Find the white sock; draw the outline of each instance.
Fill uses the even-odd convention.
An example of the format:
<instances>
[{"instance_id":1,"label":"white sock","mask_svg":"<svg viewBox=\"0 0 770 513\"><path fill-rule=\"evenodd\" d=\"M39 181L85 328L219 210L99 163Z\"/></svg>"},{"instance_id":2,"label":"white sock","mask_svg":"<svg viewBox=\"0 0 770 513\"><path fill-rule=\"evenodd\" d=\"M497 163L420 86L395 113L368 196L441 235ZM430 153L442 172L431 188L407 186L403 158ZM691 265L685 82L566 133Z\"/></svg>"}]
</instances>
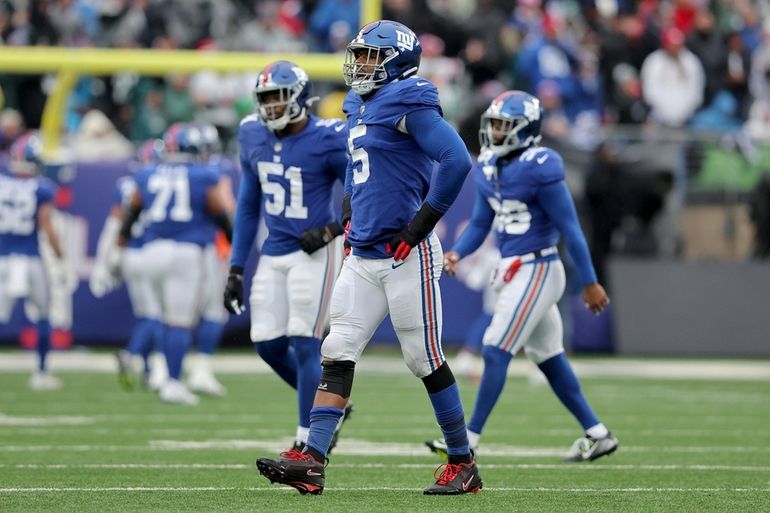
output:
<instances>
[{"instance_id":1,"label":"white sock","mask_svg":"<svg viewBox=\"0 0 770 513\"><path fill-rule=\"evenodd\" d=\"M469 447L475 451L478 448L479 444L480 434L467 430L467 434L469 445Z\"/></svg>"},{"instance_id":2,"label":"white sock","mask_svg":"<svg viewBox=\"0 0 770 513\"><path fill-rule=\"evenodd\" d=\"M208 354L201 353L197 353L196 363L197 371L202 373L211 374L212 372L212 355Z\"/></svg>"},{"instance_id":3,"label":"white sock","mask_svg":"<svg viewBox=\"0 0 770 513\"><path fill-rule=\"evenodd\" d=\"M603 423L600 423L591 427L586 430L586 434L592 438L596 440L604 438L608 436L609 432L607 428L605 427Z\"/></svg>"},{"instance_id":4,"label":"white sock","mask_svg":"<svg viewBox=\"0 0 770 513\"><path fill-rule=\"evenodd\" d=\"M307 442L309 435L309 427L305 427L299 426L297 427L296 436L296 442L301 443L307 443Z\"/></svg>"}]
</instances>

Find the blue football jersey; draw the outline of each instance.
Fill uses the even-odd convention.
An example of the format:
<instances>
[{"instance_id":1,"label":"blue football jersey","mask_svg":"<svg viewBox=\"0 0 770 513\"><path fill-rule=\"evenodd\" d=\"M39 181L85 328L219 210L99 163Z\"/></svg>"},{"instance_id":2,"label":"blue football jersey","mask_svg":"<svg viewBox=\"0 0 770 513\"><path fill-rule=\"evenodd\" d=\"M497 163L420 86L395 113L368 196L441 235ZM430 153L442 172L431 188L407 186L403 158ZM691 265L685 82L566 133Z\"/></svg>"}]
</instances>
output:
<instances>
[{"instance_id":1,"label":"blue football jersey","mask_svg":"<svg viewBox=\"0 0 770 513\"><path fill-rule=\"evenodd\" d=\"M261 193L263 215L269 232L262 248L262 254L275 256L287 254L299 250L299 236L305 229L324 226L334 221L332 205L332 191L335 180L343 181L347 160L346 152L347 132L344 122L338 119L324 119L310 115L307 127L297 134L278 137L261 121L256 114L242 120L239 133L243 180L254 180ZM239 195L239 202L244 201Z\"/></svg>"},{"instance_id":2,"label":"blue football jersey","mask_svg":"<svg viewBox=\"0 0 770 513\"><path fill-rule=\"evenodd\" d=\"M33 256L39 256L38 230L38 213L42 205L53 202L55 187L51 181L41 177L20 178L12 176L0 175L0 255L18 254Z\"/></svg>"},{"instance_id":3,"label":"blue football jersey","mask_svg":"<svg viewBox=\"0 0 770 513\"><path fill-rule=\"evenodd\" d=\"M423 109L435 109L441 114L438 92L433 84L421 77L411 77L387 85L365 99L353 91L348 92L343 108L348 120L349 137L348 141L352 170L351 228L348 239L357 255L372 258L388 258L384 244L404 228L419 210L428 194L434 162L419 146L413 138L398 127L403 118L411 112Z\"/></svg>"},{"instance_id":4,"label":"blue football jersey","mask_svg":"<svg viewBox=\"0 0 770 513\"><path fill-rule=\"evenodd\" d=\"M563 161L559 154L551 149L539 146L528 149L516 158L500 162L496 156L490 152L483 152L479 157L475 174L475 182L478 189L485 198L495 214L493 229L496 235L497 245L503 257L524 254L556 245L561 235L543 209L537 197L537 191L541 187L564 179Z\"/></svg>"},{"instance_id":5,"label":"blue football jersey","mask_svg":"<svg viewBox=\"0 0 770 513\"><path fill-rule=\"evenodd\" d=\"M135 180L143 202L143 214L146 224L144 239L145 244L157 239L168 239L180 242L192 243L204 246L213 239L213 226L206 207L206 193L219 181L216 174L208 165L191 163L169 163L158 164L144 169L137 173Z\"/></svg>"}]
</instances>

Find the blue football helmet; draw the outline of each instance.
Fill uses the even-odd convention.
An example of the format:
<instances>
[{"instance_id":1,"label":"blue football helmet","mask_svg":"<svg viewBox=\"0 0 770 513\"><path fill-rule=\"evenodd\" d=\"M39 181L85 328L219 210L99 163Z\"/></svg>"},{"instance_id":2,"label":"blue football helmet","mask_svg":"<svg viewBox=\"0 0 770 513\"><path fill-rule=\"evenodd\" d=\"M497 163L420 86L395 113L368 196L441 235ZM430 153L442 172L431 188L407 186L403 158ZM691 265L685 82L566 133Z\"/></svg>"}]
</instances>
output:
<instances>
[{"instance_id":1,"label":"blue football helmet","mask_svg":"<svg viewBox=\"0 0 770 513\"><path fill-rule=\"evenodd\" d=\"M136 158L139 163L145 165L159 162L162 159L165 152L165 144L163 140L159 139L150 139L141 144L137 151Z\"/></svg>"},{"instance_id":2,"label":"blue football helmet","mask_svg":"<svg viewBox=\"0 0 770 513\"><path fill-rule=\"evenodd\" d=\"M19 137L11 146L10 151L10 160L9 167L12 173L17 174L37 174L43 169L43 146L41 140L36 132L26 132Z\"/></svg>"},{"instance_id":3,"label":"blue football helmet","mask_svg":"<svg viewBox=\"0 0 770 513\"><path fill-rule=\"evenodd\" d=\"M523 91L508 90L502 93L494 100L482 115L479 133L480 144L483 149L488 149L498 156L502 157L517 149L524 148L538 143L542 137L540 132L543 114L543 110L539 100L535 97Z\"/></svg>"},{"instance_id":4,"label":"blue football helmet","mask_svg":"<svg viewBox=\"0 0 770 513\"><path fill-rule=\"evenodd\" d=\"M165 132L163 140L166 153L166 157L170 160L189 160L198 158L203 154L205 145L202 133L198 127L192 124L176 122Z\"/></svg>"},{"instance_id":5,"label":"blue football helmet","mask_svg":"<svg viewBox=\"0 0 770 513\"><path fill-rule=\"evenodd\" d=\"M365 25L347 47L343 72L344 82L360 95L366 95L388 83L398 79L407 77L417 72L419 66L422 49L419 40L413 31L401 23L387 20L381 20ZM363 55L365 60L357 61Z\"/></svg>"},{"instance_id":6,"label":"blue football helmet","mask_svg":"<svg viewBox=\"0 0 770 513\"><path fill-rule=\"evenodd\" d=\"M287 61L277 61L265 67L259 74L255 90L255 99L259 117L273 131L284 129L288 124L301 121L307 117L307 110L317 98L312 96L312 85L306 72L294 63Z\"/></svg>"},{"instance_id":7,"label":"blue football helmet","mask_svg":"<svg viewBox=\"0 0 770 513\"><path fill-rule=\"evenodd\" d=\"M204 151L207 157L208 156L222 152L222 144L219 135L219 133L215 125L208 123L200 123L196 125L200 131L203 138L204 146Z\"/></svg>"}]
</instances>

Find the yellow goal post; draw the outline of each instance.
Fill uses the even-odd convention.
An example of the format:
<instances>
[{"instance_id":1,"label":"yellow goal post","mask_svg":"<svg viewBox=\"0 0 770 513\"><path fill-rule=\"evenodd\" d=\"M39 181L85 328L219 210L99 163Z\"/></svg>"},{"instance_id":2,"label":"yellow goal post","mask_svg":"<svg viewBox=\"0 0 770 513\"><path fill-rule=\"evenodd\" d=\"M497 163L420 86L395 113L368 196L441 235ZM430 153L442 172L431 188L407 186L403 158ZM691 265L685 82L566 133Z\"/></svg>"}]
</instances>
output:
<instances>
[{"instance_id":1,"label":"yellow goal post","mask_svg":"<svg viewBox=\"0 0 770 513\"><path fill-rule=\"evenodd\" d=\"M257 71L275 60L290 60L306 70L310 77L317 80L341 81L344 55L323 53L290 53L208 52L185 50L170 51L143 49L93 49L54 47L3 47L0 51L0 73L46 74L56 73L55 84L46 101L41 122L41 130L46 150L49 154L58 147L61 135L62 123L68 97L81 75L106 75L123 72L131 72L147 76L161 76L171 73L193 73L203 70L211 70L221 72L236 72ZM361 25L381 18L381 0L361 0Z\"/></svg>"}]
</instances>

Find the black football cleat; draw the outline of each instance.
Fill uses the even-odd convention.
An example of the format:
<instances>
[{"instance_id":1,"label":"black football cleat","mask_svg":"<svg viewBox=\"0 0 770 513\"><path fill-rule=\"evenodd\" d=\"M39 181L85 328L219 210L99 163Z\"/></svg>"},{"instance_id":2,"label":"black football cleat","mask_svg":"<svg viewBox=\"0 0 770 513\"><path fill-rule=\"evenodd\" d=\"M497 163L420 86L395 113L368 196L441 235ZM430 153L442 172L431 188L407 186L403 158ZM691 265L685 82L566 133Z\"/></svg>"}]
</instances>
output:
<instances>
[{"instance_id":1,"label":"black football cleat","mask_svg":"<svg viewBox=\"0 0 770 513\"><path fill-rule=\"evenodd\" d=\"M336 446L339 438L339 434L344 423L349 419L352 414L354 410L352 402L348 402L348 403L344 409L344 412L334 432L327 454L328 456Z\"/></svg>"},{"instance_id":2,"label":"black football cleat","mask_svg":"<svg viewBox=\"0 0 770 513\"><path fill-rule=\"evenodd\" d=\"M443 464L437 468L436 472L443 467L444 468L434 484L424 490L424 495L456 495L468 493L476 493L481 489L483 485L475 462L454 464L451 463Z\"/></svg>"},{"instance_id":3,"label":"black football cleat","mask_svg":"<svg viewBox=\"0 0 770 513\"><path fill-rule=\"evenodd\" d=\"M301 495L309 494L318 495L323 492L324 484L324 465L317 461L308 454L292 450L281 452L279 460L274 460L267 458L260 458L255 462L260 473L272 483L278 483L290 486L298 490Z\"/></svg>"}]
</instances>

